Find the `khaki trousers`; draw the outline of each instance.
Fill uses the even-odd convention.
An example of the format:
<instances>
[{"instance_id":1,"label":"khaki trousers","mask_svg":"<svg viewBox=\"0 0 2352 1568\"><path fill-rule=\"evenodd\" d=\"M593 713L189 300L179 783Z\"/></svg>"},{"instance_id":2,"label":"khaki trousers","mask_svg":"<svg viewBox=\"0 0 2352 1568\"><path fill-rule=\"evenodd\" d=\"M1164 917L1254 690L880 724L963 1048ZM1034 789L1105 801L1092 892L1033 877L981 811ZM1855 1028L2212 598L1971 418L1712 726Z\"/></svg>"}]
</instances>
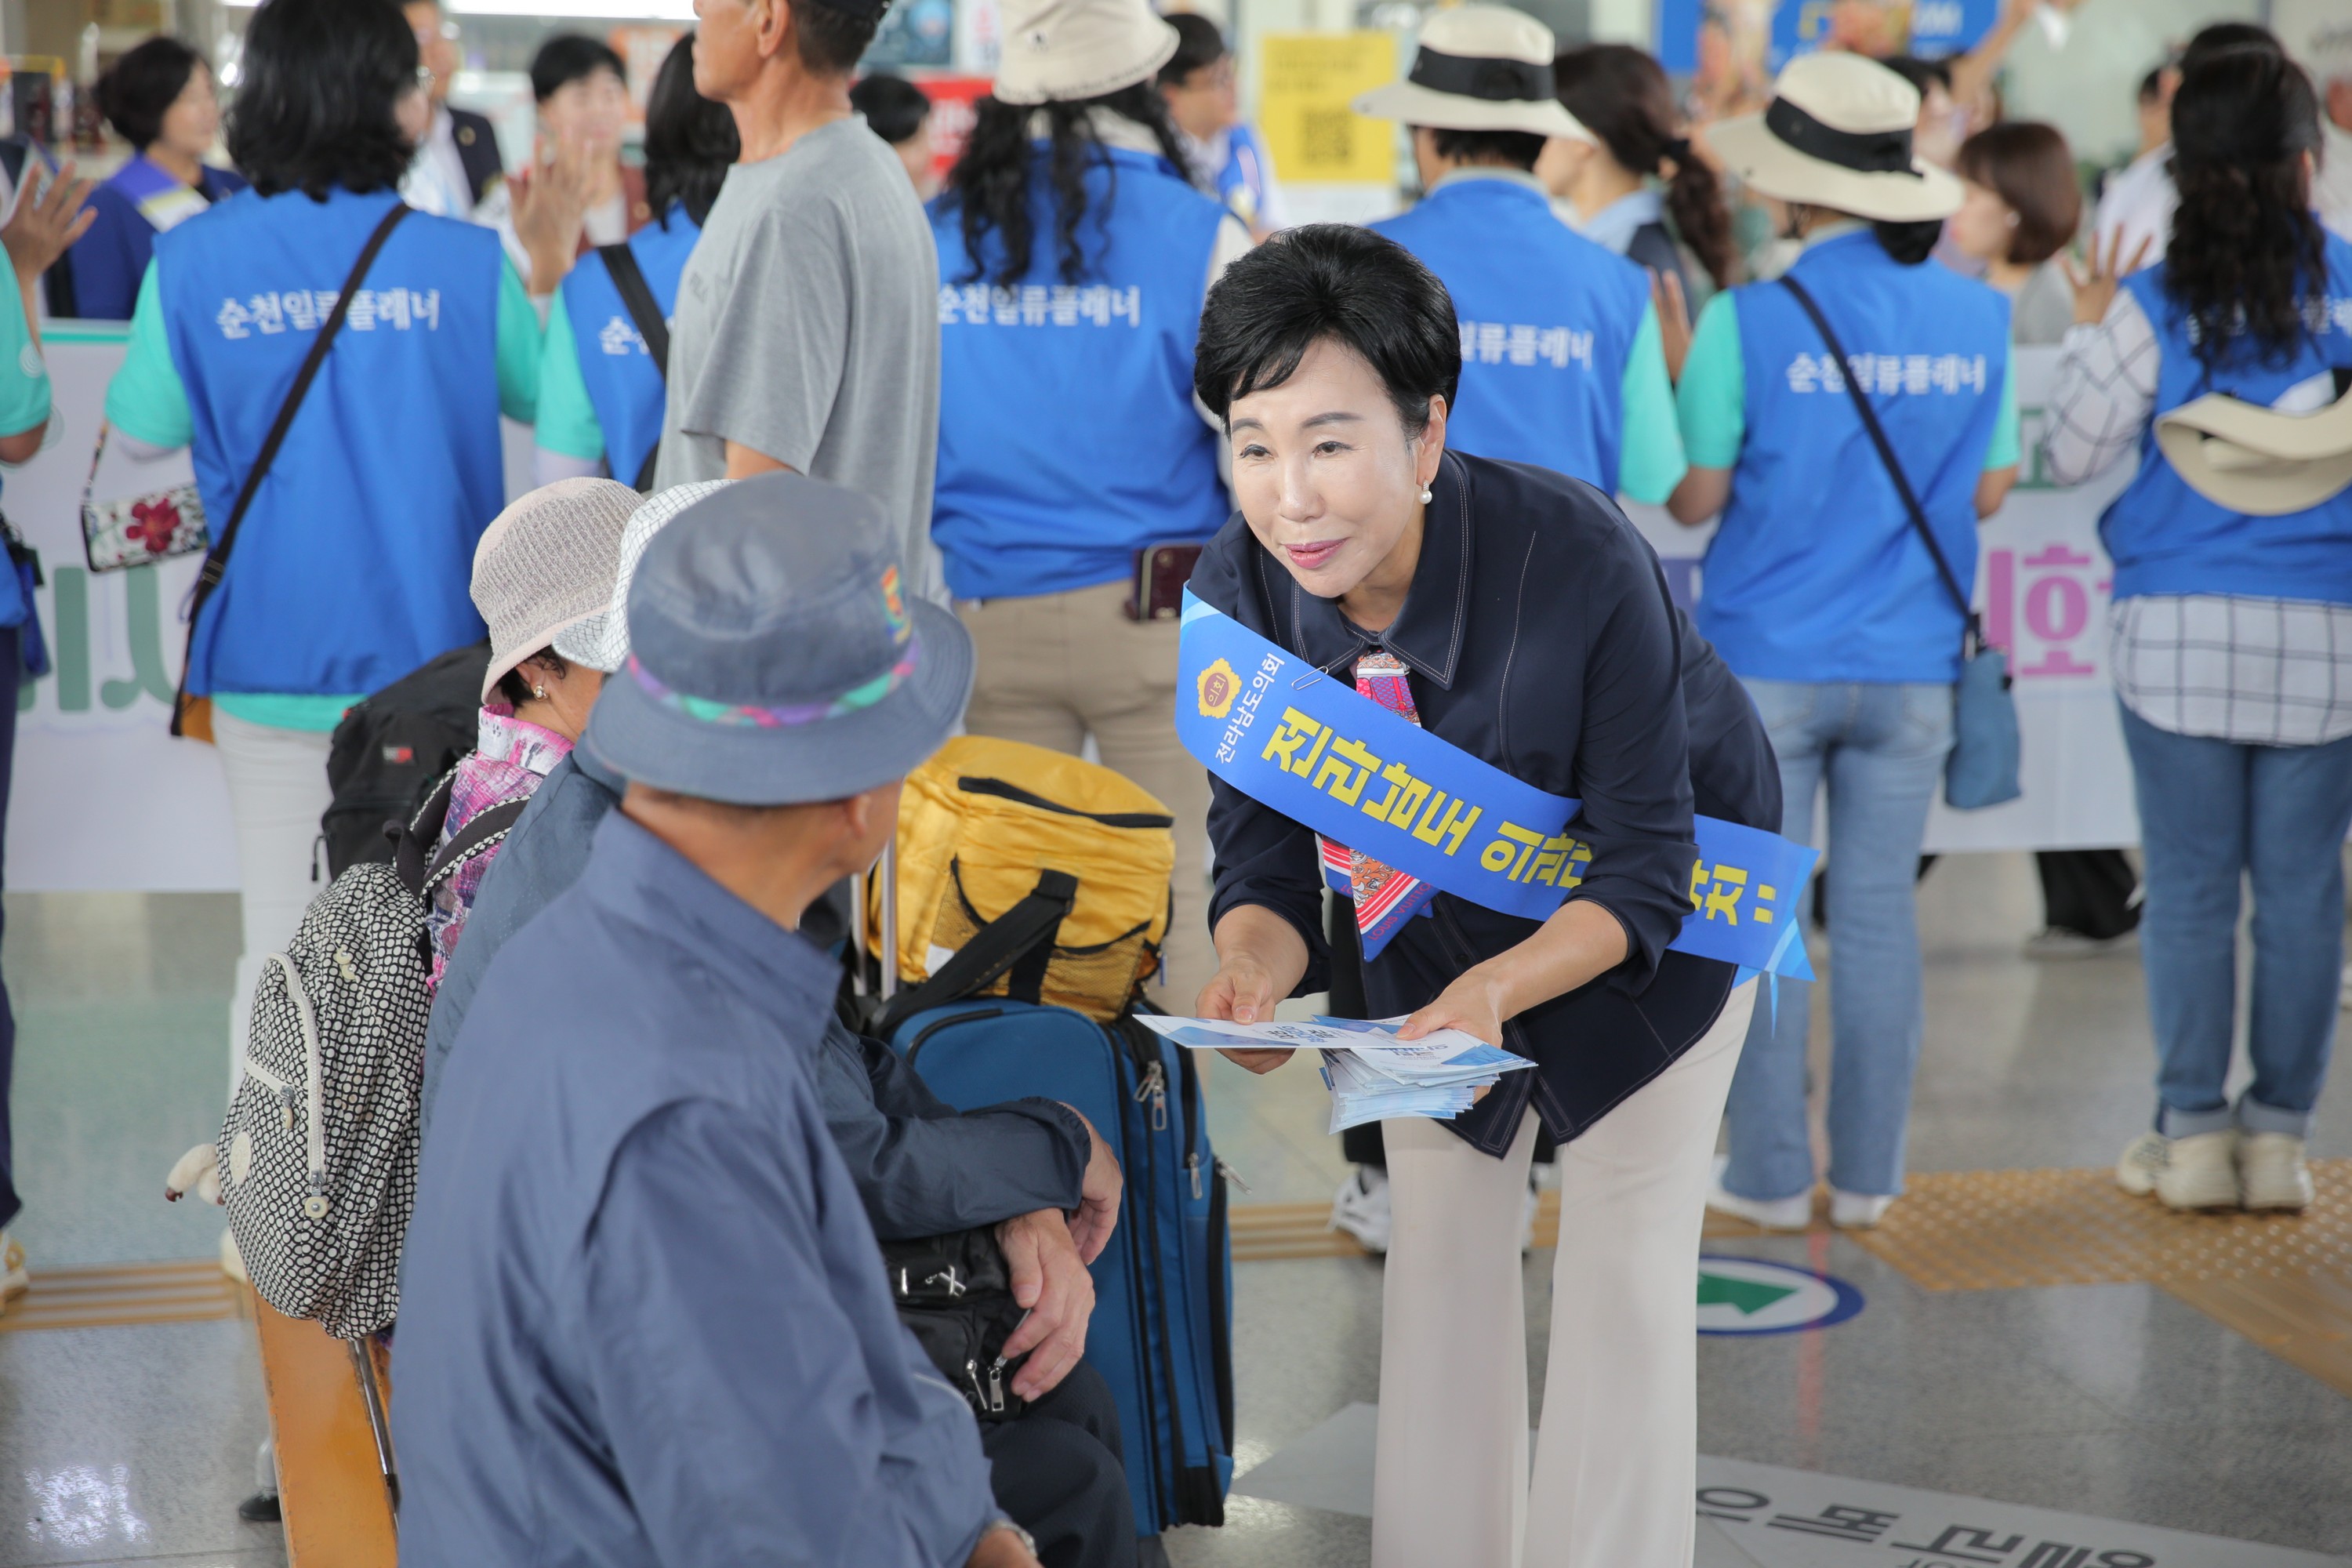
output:
<instances>
[{"instance_id":1,"label":"khaki trousers","mask_svg":"<svg viewBox=\"0 0 2352 1568\"><path fill-rule=\"evenodd\" d=\"M1538 1122L1531 1111L1505 1159L1490 1158L1426 1118L1383 1121L1394 1225L1385 1274L1372 1568L1688 1568L1693 1556L1696 1473L1696 1269L1708 1170L1724 1104L1756 999L1753 981L1735 990L1716 1025L1669 1068L1559 1152L1560 1214L1543 1422L1528 1486L1526 1321L1520 1258L1521 1210Z\"/></svg>"},{"instance_id":2,"label":"khaki trousers","mask_svg":"<svg viewBox=\"0 0 2352 1568\"><path fill-rule=\"evenodd\" d=\"M1124 616L1127 584L1114 583L1057 594L961 604L957 607L976 645L977 677L965 723L972 733L1015 740L1076 755L1091 733L1102 762L1160 798L1172 813L1176 858L1172 917L1165 950L1166 984L1149 991L1155 1005L1187 1016L1217 967L1206 928L1208 777L1203 766L1181 748L1173 727L1179 629L1175 619L1139 624Z\"/></svg>"}]
</instances>

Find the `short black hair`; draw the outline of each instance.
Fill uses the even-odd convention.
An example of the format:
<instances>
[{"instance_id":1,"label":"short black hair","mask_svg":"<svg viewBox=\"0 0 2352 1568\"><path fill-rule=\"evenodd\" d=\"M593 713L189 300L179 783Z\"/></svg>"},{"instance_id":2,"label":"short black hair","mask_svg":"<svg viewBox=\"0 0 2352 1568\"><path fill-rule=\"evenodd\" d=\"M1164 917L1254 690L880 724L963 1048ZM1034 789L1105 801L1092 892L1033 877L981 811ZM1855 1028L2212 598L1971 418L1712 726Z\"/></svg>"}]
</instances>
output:
<instances>
[{"instance_id":1,"label":"short black hair","mask_svg":"<svg viewBox=\"0 0 2352 1568\"><path fill-rule=\"evenodd\" d=\"M797 40L796 52L803 68L818 77L837 77L851 72L870 47L887 6L882 4L855 10L836 6L823 0L790 0Z\"/></svg>"},{"instance_id":2,"label":"short black hair","mask_svg":"<svg viewBox=\"0 0 2352 1568\"><path fill-rule=\"evenodd\" d=\"M1180 12L1162 17L1178 32L1178 48L1160 71L1156 81L1161 87L1181 87L1193 72L1216 64L1230 52L1224 37L1213 21L1196 13Z\"/></svg>"},{"instance_id":3,"label":"short black hair","mask_svg":"<svg viewBox=\"0 0 2352 1568\"><path fill-rule=\"evenodd\" d=\"M143 150L160 136L164 115L184 89L203 59L199 53L176 38L161 35L149 38L120 57L96 84L96 101L102 115L135 149Z\"/></svg>"},{"instance_id":4,"label":"short black hair","mask_svg":"<svg viewBox=\"0 0 2352 1568\"><path fill-rule=\"evenodd\" d=\"M730 109L699 94L693 80L693 31L688 31L675 44L659 68L647 101L644 148L647 204L664 224L672 203L682 203L690 220L698 227L704 223L730 167L740 157L739 132Z\"/></svg>"},{"instance_id":5,"label":"short black hair","mask_svg":"<svg viewBox=\"0 0 2352 1568\"><path fill-rule=\"evenodd\" d=\"M870 129L895 147L916 136L931 111L931 101L919 87L897 74L877 71L866 75L852 87L849 96L852 108L865 117Z\"/></svg>"},{"instance_id":6,"label":"short black hair","mask_svg":"<svg viewBox=\"0 0 2352 1568\"><path fill-rule=\"evenodd\" d=\"M2137 99L2139 103L2146 104L2156 102L2162 95L2164 77L2168 69L2172 68L2168 64L2160 64L2148 71L2142 79L2137 90Z\"/></svg>"},{"instance_id":7,"label":"short black hair","mask_svg":"<svg viewBox=\"0 0 2352 1568\"><path fill-rule=\"evenodd\" d=\"M558 678L568 675L571 666L550 644L528 655L502 675L493 689L510 708L519 709L534 696L531 678L523 672L522 666L535 659L544 662Z\"/></svg>"},{"instance_id":8,"label":"short black hair","mask_svg":"<svg viewBox=\"0 0 2352 1568\"><path fill-rule=\"evenodd\" d=\"M599 70L609 70L625 86L627 79L625 65L617 52L607 43L583 35L564 33L549 37L534 54L529 70L535 100L543 103L564 87L590 77Z\"/></svg>"},{"instance_id":9,"label":"short black hair","mask_svg":"<svg viewBox=\"0 0 2352 1568\"><path fill-rule=\"evenodd\" d=\"M397 122L394 108L404 93L419 89L417 40L399 9L386 0L270 0L254 12L246 34L238 89L228 116L227 144L232 161L264 197L297 188L320 201L336 186L360 194L398 186L415 151Z\"/></svg>"},{"instance_id":10,"label":"short black hair","mask_svg":"<svg viewBox=\"0 0 2352 1568\"><path fill-rule=\"evenodd\" d=\"M1426 427L1430 397L1442 396L1454 406L1462 363L1460 332L1451 296L1437 277L1410 252L1389 238L1355 225L1326 223L1291 227L1234 261L1206 295L1195 353L1194 388L1202 404L1223 422L1234 401L1255 391L1280 385L1293 375L1310 346L1328 339L1362 356L1380 377L1409 436L1417 437Z\"/></svg>"},{"instance_id":11,"label":"short black hair","mask_svg":"<svg viewBox=\"0 0 2352 1568\"><path fill-rule=\"evenodd\" d=\"M1898 55L1886 58L1880 63L1906 79L1924 99L1931 87L1941 86L1948 94L1953 85L1952 70L1948 59L1927 59L1909 55Z\"/></svg>"},{"instance_id":12,"label":"short black hair","mask_svg":"<svg viewBox=\"0 0 2352 1568\"><path fill-rule=\"evenodd\" d=\"M2193 35L2181 52L2177 65L2184 73L2208 59L2224 53L2247 50L2284 55L2284 47L2275 34L2255 23L2221 22L2209 25Z\"/></svg>"},{"instance_id":13,"label":"short black hair","mask_svg":"<svg viewBox=\"0 0 2352 1568\"><path fill-rule=\"evenodd\" d=\"M1435 150L1440 156L1475 163L1497 161L1526 171L1533 171L1547 141L1543 135L1520 131L1480 130L1475 131L1433 128Z\"/></svg>"}]
</instances>

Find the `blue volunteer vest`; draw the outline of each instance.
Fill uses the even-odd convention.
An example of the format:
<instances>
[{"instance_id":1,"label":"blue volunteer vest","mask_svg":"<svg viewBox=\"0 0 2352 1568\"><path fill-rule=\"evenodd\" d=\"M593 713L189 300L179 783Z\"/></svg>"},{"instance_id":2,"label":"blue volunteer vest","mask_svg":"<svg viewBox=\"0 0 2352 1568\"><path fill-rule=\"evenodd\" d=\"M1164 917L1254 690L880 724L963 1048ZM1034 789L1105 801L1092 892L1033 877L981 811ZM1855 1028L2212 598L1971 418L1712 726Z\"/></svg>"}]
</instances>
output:
<instances>
[{"instance_id":1,"label":"blue volunteer vest","mask_svg":"<svg viewBox=\"0 0 2352 1568\"><path fill-rule=\"evenodd\" d=\"M1535 464L1580 479L1611 494L1617 489L1624 426L1622 386L1632 347L1651 296L1643 269L1583 237L1560 222L1539 190L1508 178L1471 177L1443 184L1405 214L1370 226L1406 247L1433 270L1452 295L1461 333L1463 365L1456 406L1448 416L1447 445L1481 457Z\"/></svg>"},{"instance_id":2,"label":"blue volunteer vest","mask_svg":"<svg viewBox=\"0 0 2352 1568\"><path fill-rule=\"evenodd\" d=\"M2102 517L2101 536L2115 563L2114 596L2212 594L2352 604L2352 491L2341 492L2311 510L2277 516L2252 516L2230 510L2190 489L2156 447L2153 417L2142 434L2139 472ZM2266 406L2293 386L2352 363L2352 245L2331 234L2326 240L2327 283L2324 310L2315 304L2306 314L2307 333L2289 360L2267 365L2250 345L2241 345L2210 373L2194 353L2184 315L2164 292L2165 266L2147 268L2123 283L2144 310L2160 342L2160 363L2154 413L2159 416L2209 393L2223 393Z\"/></svg>"},{"instance_id":3,"label":"blue volunteer vest","mask_svg":"<svg viewBox=\"0 0 2352 1568\"><path fill-rule=\"evenodd\" d=\"M441 653L484 635L468 591L474 544L503 502L496 342L503 255L494 230L421 214L405 218L378 256L244 521L226 576L205 606L192 646L189 690L324 695L374 690ZM218 529L353 260L395 196L336 190L322 204L295 191L266 198L246 191L158 237L154 262L170 354L191 405L194 467L207 515Z\"/></svg>"},{"instance_id":4,"label":"blue volunteer vest","mask_svg":"<svg viewBox=\"0 0 2352 1568\"><path fill-rule=\"evenodd\" d=\"M1748 284L1734 290L1745 377L1745 434L1721 524L1706 552L1696 622L1727 664L1743 678L1803 682L1942 683L1958 679L1964 623L1853 408L1843 377L1867 375L1872 403L1964 591L1971 587L1977 557L1975 491L1995 429L2010 357L2008 303L1998 292L1933 262L1902 267L1866 229L1811 245L1791 269L1827 314L1851 360L1840 368L1795 298L1777 283Z\"/></svg>"},{"instance_id":5,"label":"blue volunteer vest","mask_svg":"<svg viewBox=\"0 0 2352 1568\"><path fill-rule=\"evenodd\" d=\"M1086 277L1075 285L1060 279L1048 159L1041 143L1031 166L1032 264L1021 283L1003 289L973 278L957 207L942 197L929 208L940 260L942 354L939 455L932 529L953 595L971 598L1023 597L1072 590L1129 577L1139 548L1164 541L1204 542L1223 525L1230 510L1217 472L1214 435L1192 404L1193 348L1216 232L1226 214L1160 158L1113 148L1087 173Z\"/></svg>"},{"instance_id":6,"label":"blue volunteer vest","mask_svg":"<svg viewBox=\"0 0 2352 1568\"><path fill-rule=\"evenodd\" d=\"M1271 182L1270 163L1255 132L1246 125L1235 124L1226 131L1226 157L1215 175L1216 195L1228 208L1252 225L1263 221L1266 193Z\"/></svg>"},{"instance_id":7,"label":"blue volunteer vest","mask_svg":"<svg viewBox=\"0 0 2352 1568\"><path fill-rule=\"evenodd\" d=\"M625 484L632 482L660 436L665 406L665 384L600 254L591 251L566 276L563 290L578 362L590 402L604 435L608 470ZM700 232L680 204L674 203L660 221L642 228L626 242L666 320L675 312L679 278Z\"/></svg>"}]
</instances>

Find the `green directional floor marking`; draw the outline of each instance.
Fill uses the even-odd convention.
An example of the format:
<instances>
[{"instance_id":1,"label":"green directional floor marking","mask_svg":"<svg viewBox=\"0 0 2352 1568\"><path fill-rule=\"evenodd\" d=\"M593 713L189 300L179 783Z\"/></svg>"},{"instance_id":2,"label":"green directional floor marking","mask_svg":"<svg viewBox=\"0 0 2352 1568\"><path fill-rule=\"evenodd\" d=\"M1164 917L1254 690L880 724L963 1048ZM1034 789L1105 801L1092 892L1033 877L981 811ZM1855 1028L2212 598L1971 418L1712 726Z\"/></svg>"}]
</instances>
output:
<instances>
[{"instance_id":1,"label":"green directional floor marking","mask_svg":"<svg viewBox=\"0 0 2352 1568\"><path fill-rule=\"evenodd\" d=\"M1702 1308L1717 1305L1729 1305L1743 1316L1748 1316L1798 1292L1794 1288L1702 1271L1697 1281L1697 1305Z\"/></svg>"}]
</instances>

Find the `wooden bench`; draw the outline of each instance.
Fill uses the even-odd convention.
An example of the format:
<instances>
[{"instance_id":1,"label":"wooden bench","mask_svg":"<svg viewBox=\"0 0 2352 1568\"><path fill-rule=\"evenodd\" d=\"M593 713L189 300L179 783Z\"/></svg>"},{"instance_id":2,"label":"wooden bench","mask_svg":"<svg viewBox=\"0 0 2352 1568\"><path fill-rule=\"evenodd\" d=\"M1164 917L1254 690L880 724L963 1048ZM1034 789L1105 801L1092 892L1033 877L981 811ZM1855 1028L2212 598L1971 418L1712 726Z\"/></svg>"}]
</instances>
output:
<instances>
[{"instance_id":1,"label":"wooden bench","mask_svg":"<svg viewBox=\"0 0 2352 1568\"><path fill-rule=\"evenodd\" d=\"M396 1568L394 1474L383 1415L389 1404L388 1360L373 1341L363 1355L312 1321L290 1319L256 1296L253 1300L278 1479L289 1563L292 1568Z\"/></svg>"}]
</instances>

